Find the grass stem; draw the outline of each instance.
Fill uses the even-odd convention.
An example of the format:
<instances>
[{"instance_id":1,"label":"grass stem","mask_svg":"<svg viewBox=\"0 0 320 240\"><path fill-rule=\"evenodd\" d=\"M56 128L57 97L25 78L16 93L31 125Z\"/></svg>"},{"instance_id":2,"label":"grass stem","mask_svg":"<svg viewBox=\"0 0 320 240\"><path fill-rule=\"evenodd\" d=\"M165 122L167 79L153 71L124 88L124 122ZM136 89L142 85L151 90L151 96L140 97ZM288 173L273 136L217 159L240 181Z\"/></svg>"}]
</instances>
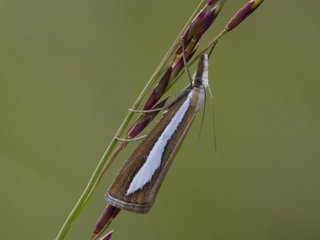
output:
<instances>
[{"instance_id":1,"label":"grass stem","mask_svg":"<svg viewBox=\"0 0 320 240\"><path fill-rule=\"evenodd\" d=\"M116 157L119 152L124 148L127 143L122 143L115 149L118 142L114 137L102 156L95 169L90 179L80 197L69 214L57 235L55 240L63 240L71 228L72 224L91 197L101 179L103 174L108 168ZM156 69L139 95L131 108L131 109L135 110L140 104L143 99L157 79L169 60L173 55L180 41L182 35L185 29L190 23L197 13L204 5L206 2L206 0L202 0L197 7L170 48ZM134 112L129 111L115 135L117 137L122 136L133 116Z\"/></svg>"}]
</instances>

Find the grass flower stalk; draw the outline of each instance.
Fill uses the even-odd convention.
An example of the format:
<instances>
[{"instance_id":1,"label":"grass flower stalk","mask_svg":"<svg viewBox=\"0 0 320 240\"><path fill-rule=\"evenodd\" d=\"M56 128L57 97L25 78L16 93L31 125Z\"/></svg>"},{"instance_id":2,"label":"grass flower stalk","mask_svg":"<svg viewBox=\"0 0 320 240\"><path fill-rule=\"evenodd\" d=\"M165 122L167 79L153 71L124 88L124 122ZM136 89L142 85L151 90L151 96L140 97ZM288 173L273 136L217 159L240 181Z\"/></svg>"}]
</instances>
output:
<instances>
[{"instance_id":1,"label":"grass flower stalk","mask_svg":"<svg viewBox=\"0 0 320 240\"><path fill-rule=\"evenodd\" d=\"M125 142L123 142L118 145L118 141L115 137L120 137L125 131L134 114L133 112L128 112L128 113L121 124L114 137L111 141L106 149L97 165L84 190L76 203L63 224L56 237L55 240L63 240L71 228L72 224L91 197L97 186L102 177L102 173L109 167L117 155L125 146ZM131 109L137 109L137 108L151 87L159 76L162 70L166 65L168 61L174 53L180 41L182 35L193 19L197 15L201 8L205 5L207 1L202 0L199 4L181 32L168 51L152 75L132 106Z\"/></svg>"},{"instance_id":2,"label":"grass flower stalk","mask_svg":"<svg viewBox=\"0 0 320 240\"><path fill-rule=\"evenodd\" d=\"M152 91L150 95L144 105L143 110L150 110L159 100L169 88L173 85L180 75L180 73L184 66L182 53L184 49L187 63L192 57L196 51L199 45L199 41L203 35L209 28L212 24L220 12L224 4L225 0L208 0L184 31L180 39L179 45L176 48L175 53L170 64L166 68L157 85ZM145 121L146 114L140 114L136 121L133 125L128 132L127 137L132 138L138 135L149 123Z\"/></svg>"},{"instance_id":3,"label":"grass flower stalk","mask_svg":"<svg viewBox=\"0 0 320 240\"><path fill-rule=\"evenodd\" d=\"M248 2L237 11L227 24L224 29L203 48L188 64L188 66L193 64L199 57L202 53L209 52L209 56L216 45L221 38L228 32L229 32L236 27L254 11L264 0L254 0ZM201 11L197 16L194 21L193 20L184 34L182 39L185 41L185 44L189 44L187 43L196 36L195 26L200 26L198 20L202 18L205 14ZM172 64L172 68L169 67L167 71L164 75L162 79L166 79L165 83L169 82L165 87L161 86L162 82L160 81L157 87L153 90L153 94L159 85L162 92L166 90L165 89L170 87L170 81L168 80L173 72L172 70L177 65L177 62L173 62L176 64ZM137 132L134 133L133 136L136 136L147 124L144 125L144 122L140 120L141 127L137 123L133 127L129 132L130 133L134 128ZM182 53L182 48L181 44L176 52L176 56L177 55ZM179 78L183 74L180 70L176 77ZM150 95L149 99L154 100L154 96ZM189 34L191 32L194 34L191 38ZM104 230L110 224L109 221ZM149 114L154 112L150 112ZM140 119L144 119L143 117ZM179 58L177 57L176 60Z\"/></svg>"},{"instance_id":4,"label":"grass flower stalk","mask_svg":"<svg viewBox=\"0 0 320 240\"><path fill-rule=\"evenodd\" d=\"M158 103L164 94L176 81L181 76L184 65L182 54L184 50L188 66L192 65L199 57L201 54L214 48L220 38L240 24L246 18L264 1L262 0L251 0L240 9L231 19L222 32L221 32L212 40L197 54L195 54L199 46L199 42L203 35L213 23L223 6L225 0L202 0L162 60L155 71L152 75L132 106L131 109L136 110L148 93L153 85L158 81L158 83L152 91L144 105L143 110L149 110L164 107L167 98ZM98 163L86 187L72 210L63 225L55 239L60 240L64 239L70 228L73 222L89 200L96 188L104 173L122 149L126 146L128 142L119 142L118 139L125 134L127 138L133 138L139 134L152 120L158 112L141 112L129 130L125 133L134 115L134 111L129 111ZM117 215L120 212L108 205L99 219L93 232L93 239L97 238L106 228ZM109 240L113 232L110 232L101 238L103 240Z\"/></svg>"}]
</instances>

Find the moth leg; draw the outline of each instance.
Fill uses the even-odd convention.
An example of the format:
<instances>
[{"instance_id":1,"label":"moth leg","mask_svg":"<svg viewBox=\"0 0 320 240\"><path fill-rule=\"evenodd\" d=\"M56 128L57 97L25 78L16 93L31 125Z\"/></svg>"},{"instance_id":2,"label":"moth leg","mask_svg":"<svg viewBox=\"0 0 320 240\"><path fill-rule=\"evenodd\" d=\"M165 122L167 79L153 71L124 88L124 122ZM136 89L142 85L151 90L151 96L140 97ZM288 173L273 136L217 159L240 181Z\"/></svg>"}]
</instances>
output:
<instances>
[{"instance_id":1,"label":"moth leg","mask_svg":"<svg viewBox=\"0 0 320 240\"><path fill-rule=\"evenodd\" d=\"M142 139L146 137L148 135L143 135L143 136L132 138L124 138L116 137L115 135L114 139L119 140L117 141L129 142L137 141Z\"/></svg>"},{"instance_id":2,"label":"moth leg","mask_svg":"<svg viewBox=\"0 0 320 240\"><path fill-rule=\"evenodd\" d=\"M128 109L129 112L138 113L148 113L159 112L165 109L164 107L160 108L155 108L148 110L144 110L130 109L132 108Z\"/></svg>"}]
</instances>

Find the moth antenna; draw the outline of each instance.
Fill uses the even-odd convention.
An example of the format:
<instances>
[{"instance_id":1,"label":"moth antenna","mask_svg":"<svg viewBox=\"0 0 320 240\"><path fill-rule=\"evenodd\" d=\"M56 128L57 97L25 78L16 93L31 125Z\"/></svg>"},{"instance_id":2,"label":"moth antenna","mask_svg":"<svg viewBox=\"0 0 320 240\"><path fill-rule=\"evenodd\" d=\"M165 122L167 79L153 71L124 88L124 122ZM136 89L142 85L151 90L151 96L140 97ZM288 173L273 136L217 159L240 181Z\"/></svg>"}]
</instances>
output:
<instances>
[{"instance_id":1,"label":"moth antenna","mask_svg":"<svg viewBox=\"0 0 320 240\"><path fill-rule=\"evenodd\" d=\"M200 126L200 130L198 135L198 139L196 149L196 153L197 157L199 155L200 145L200 140L202 135L202 131L204 123L204 119L206 110L206 91L204 91L204 103L201 121Z\"/></svg>"},{"instance_id":2,"label":"moth antenna","mask_svg":"<svg viewBox=\"0 0 320 240\"><path fill-rule=\"evenodd\" d=\"M141 136L133 138L124 138L116 137L115 135L114 139L116 139L118 141L127 142L131 142L138 141L146 137L148 135L145 135Z\"/></svg>"},{"instance_id":3,"label":"moth antenna","mask_svg":"<svg viewBox=\"0 0 320 240\"><path fill-rule=\"evenodd\" d=\"M131 109L132 108L128 109L129 112L138 113L148 113L159 112L163 110L165 108L153 108L149 110L145 110Z\"/></svg>"},{"instance_id":4,"label":"moth antenna","mask_svg":"<svg viewBox=\"0 0 320 240\"><path fill-rule=\"evenodd\" d=\"M181 39L182 55L184 66L185 73L187 76L189 80L190 84L191 87L192 85L192 79L191 74L187 65L186 57L185 54L185 50L184 43L183 39Z\"/></svg>"},{"instance_id":5,"label":"moth antenna","mask_svg":"<svg viewBox=\"0 0 320 240\"><path fill-rule=\"evenodd\" d=\"M217 160L218 158L219 160L218 147L216 133L216 128L215 111L215 103L214 98L210 87L209 84L207 88L210 96L210 97L212 109L212 113L213 129L213 133L214 147Z\"/></svg>"}]
</instances>

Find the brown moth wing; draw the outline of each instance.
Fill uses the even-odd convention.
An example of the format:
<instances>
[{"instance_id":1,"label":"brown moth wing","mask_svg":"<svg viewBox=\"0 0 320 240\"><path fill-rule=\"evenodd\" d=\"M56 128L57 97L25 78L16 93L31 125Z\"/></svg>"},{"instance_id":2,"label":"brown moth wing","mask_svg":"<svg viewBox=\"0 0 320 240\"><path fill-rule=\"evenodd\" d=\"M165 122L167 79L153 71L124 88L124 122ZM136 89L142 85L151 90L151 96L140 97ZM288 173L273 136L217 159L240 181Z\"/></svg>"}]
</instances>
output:
<instances>
[{"instance_id":1,"label":"brown moth wing","mask_svg":"<svg viewBox=\"0 0 320 240\"><path fill-rule=\"evenodd\" d=\"M151 131L146 138L144 138L134 151L131 154L120 170L120 171L114 180L106 195L107 201L111 204L119 208L139 213L146 213L151 209L163 180L169 168L171 163L177 152L195 116L199 97L199 87L195 87L191 89L192 95L191 101L188 109L178 128L168 141L162 157L160 166L153 175L151 181L144 185L143 188L136 191L126 196L126 194L132 180L145 162L151 150L159 137L159 132L163 132L166 127L170 122L173 117L178 110L187 99L188 94L180 98L170 107L165 115L161 118L159 122Z\"/></svg>"}]
</instances>

